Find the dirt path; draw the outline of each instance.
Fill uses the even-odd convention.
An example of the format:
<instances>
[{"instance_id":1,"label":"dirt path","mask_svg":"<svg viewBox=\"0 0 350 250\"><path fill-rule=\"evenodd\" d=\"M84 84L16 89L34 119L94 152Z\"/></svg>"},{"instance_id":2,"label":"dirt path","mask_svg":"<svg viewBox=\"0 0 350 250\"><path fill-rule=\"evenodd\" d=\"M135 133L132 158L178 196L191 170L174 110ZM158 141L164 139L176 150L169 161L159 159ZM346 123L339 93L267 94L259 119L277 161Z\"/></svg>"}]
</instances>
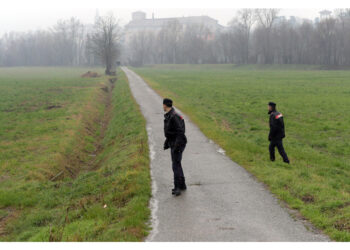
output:
<instances>
[{"instance_id":1,"label":"dirt path","mask_svg":"<svg viewBox=\"0 0 350 250\"><path fill-rule=\"evenodd\" d=\"M169 151L163 151L163 144L164 140L163 127L162 99L134 72L124 67L124 71L127 75L132 92L142 111L147 121L147 128L151 153L151 169L153 182L152 215L152 225L153 229L147 240L152 241L328 241L328 237L316 232L307 229L301 221L292 218L286 209L282 208L274 197L244 169L224 155L224 151L212 142L185 116L188 141L187 147L184 153L183 164L188 186L188 190L178 197L173 197L171 193L172 183L172 174Z\"/></svg>"}]
</instances>

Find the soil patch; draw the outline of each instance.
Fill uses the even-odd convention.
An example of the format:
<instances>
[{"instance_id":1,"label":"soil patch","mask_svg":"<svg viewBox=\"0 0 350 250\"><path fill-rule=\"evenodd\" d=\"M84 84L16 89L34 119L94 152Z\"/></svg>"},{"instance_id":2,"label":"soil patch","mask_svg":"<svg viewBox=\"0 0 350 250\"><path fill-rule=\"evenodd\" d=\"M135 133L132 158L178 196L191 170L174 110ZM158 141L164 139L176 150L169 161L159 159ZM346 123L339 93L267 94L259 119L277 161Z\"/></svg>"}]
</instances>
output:
<instances>
[{"instance_id":1,"label":"soil patch","mask_svg":"<svg viewBox=\"0 0 350 250\"><path fill-rule=\"evenodd\" d=\"M18 214L18 211L16 214L16 210L12 208L7 208L6 210L7 214L5 215L6 216L0 217L0 236L5 235L6 233L6 226L9 221L15 218Z\"/></svg>"},{"instance_id":2,"label":"soil patch","mask_svg":"<svg viewBox=\"0 0 350 250\"><path fill-rule=\"evenodd\" d=\"M305 195L302 197L302 201L304 201L306 203L313 203L314 201L314 197L311 195Z\"/></svg>"},{"instance_id":3,"label":"soil patch","mask_svg":"<svg viewBox=\"0 0 350 250\"><path fill-rule=\"evenodd\" d=\"M44 109L49 110L58 108L62 108L62 106L61 105L52 105L48 106Z\"/></svg>"},{"instance_id":4,"label":"soil patch","mask_svg":"<svg viewBox=\"0 0 350 250\"><path fill-rule=\"evenodd\" d=\"M93 78L100 77L100 76L97 72L93 72L89 71L80 76L83 78Z\"/></svg>"}]
</instances>

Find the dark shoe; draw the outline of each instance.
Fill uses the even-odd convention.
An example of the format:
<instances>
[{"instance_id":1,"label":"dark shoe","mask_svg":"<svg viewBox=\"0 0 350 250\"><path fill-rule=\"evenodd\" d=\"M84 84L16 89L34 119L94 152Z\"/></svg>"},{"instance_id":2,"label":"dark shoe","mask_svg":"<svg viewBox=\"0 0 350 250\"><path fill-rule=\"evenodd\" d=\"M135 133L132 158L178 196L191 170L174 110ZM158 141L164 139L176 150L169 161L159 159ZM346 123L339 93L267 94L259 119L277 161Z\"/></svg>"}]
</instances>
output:
<instances>
[{"instance_id":1,"label":"dark shoe","mask_svg":"<svg viewBox=\"0 0 350 250\"><path fill-rule=\"evenodd\" d=\"M172 194L176 196L177 196L181 195L181 191L180 188L176 187L173 192Z\"/></svg>"},{"instance_id":2,"label":"dark shoe","mask_svg":"<svg viewBox=\"0 0 350 250\"><path fill-rule=\"evenodd\" d=\"M174 179L174 188L172 189L172 193L174 196L174 192L176 188L178 180Z\"/></svg>"},{"instance_id":3,"label":"dark shoe","mask_svg":"<svg viewBox=\"0 0 350 250\"><path fill-rule=\"evenodd\" d=\"M181 190L186 190L187 188L185 181L185 179L183 176L180 180L180 186L179 186Z\"/></svg>"},{"instance_id":4,"label":"dark shoe","mask_svg":"<svg viewBox=\"0 0 350 250\"><path fill-rule=\"evenodd\" d=\"M172 190L172 194L176 196L179 196L181 193L180 184L181 186L181 179L177 177L175 178L174 179L174 189Z\"/></svg>"},{"instance_id":5,"label":"dark shoe","mask_svg":"<svg viewBox=\"0 0 350 250\"><path fill-rule=\"evenodd\" d=\"M269 159L273 162L276 160L274 159Z\"/></svg>"}]
</instances>

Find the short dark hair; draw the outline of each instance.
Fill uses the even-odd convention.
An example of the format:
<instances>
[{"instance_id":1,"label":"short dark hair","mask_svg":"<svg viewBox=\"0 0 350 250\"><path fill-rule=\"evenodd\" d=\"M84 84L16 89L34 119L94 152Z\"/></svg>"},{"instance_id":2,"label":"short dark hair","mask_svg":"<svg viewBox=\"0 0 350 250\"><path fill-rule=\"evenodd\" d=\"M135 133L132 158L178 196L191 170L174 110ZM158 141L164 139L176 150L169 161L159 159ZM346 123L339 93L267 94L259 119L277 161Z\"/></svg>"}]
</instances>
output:
<instances>
[{"instance_id":1,"label":"short dark hair","mask_svg":"<svg viewBox=\"0 0 350 250\"><path fill-rule=\"evenodd\" d=\"M272 107L276 107L277 104L273 102L269 102L268 105Z\"/></svg>"},{"instance_id":2,"label":"short dark hair","mask_svg":"<svg viewBox=\"0 0 350 250\"><path fill-rule=\"evenodd\" d=\"M168 98L164 98L163 100L163 104L167 106L168 107L172 107L173 103L173 101L172 100Z\"/></svg>"}]
</instances>

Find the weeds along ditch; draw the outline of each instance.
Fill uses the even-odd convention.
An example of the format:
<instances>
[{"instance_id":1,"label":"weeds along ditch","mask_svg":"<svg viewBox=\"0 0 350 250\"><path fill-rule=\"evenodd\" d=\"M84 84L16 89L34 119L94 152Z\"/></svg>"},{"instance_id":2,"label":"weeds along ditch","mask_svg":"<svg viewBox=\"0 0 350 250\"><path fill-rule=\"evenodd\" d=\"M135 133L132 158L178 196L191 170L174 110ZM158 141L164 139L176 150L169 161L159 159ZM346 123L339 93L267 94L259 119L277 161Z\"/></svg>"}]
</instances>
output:
<instances>
[{"instance_id":1,"label":"weeds along ditch","mask_svg":"<svg viewBox=\"0 0 350 250\"><path fill-rule=\"evenodd\" d=\"M145 129L145 122L130 92L127 80L123 72L118 70L117 77L102 77L102 70L96 69L99 75L91 77L80 77L81 73L88 70L80 68L9 68L0 70L0 94L3 101L0 105L0 188L0 241L140 241L147 235L148 229L147 223L149 216L148 201L151 196L147 136Z\"/></svg>"}]
</instances>

